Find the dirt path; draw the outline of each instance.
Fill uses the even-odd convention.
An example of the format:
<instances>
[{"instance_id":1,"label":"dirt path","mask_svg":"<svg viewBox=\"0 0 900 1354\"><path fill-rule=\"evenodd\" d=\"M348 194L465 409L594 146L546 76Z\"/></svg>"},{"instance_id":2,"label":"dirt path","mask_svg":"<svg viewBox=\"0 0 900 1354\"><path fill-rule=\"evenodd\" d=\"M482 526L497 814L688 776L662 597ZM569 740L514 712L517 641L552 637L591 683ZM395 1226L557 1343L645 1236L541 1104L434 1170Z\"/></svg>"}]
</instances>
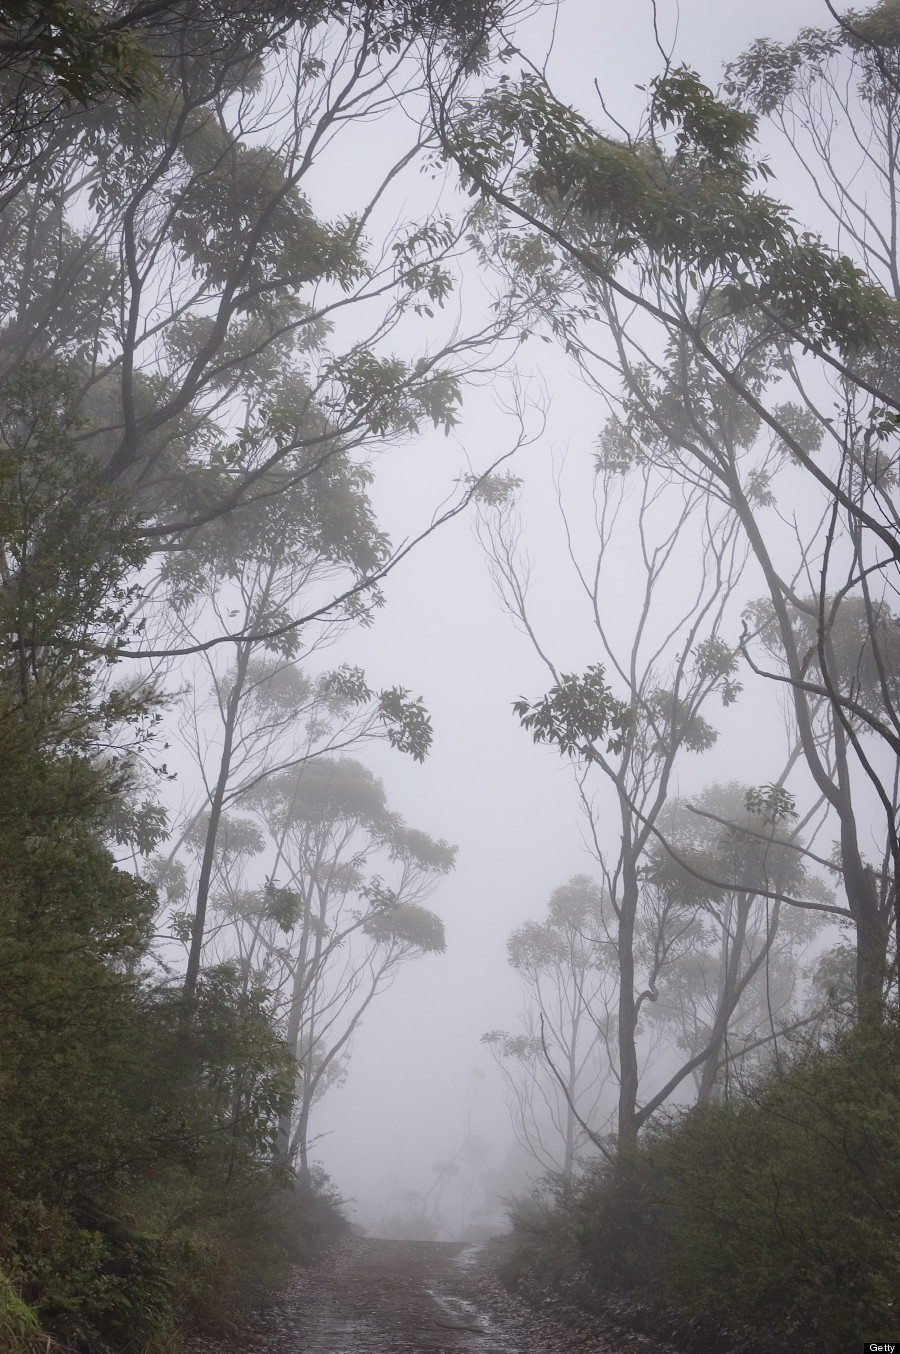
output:
<instances>
[{"instance_id":1,"label":"dirt path","mask_svg":"<svg viewBox=\"0 0 900 1354\"><path fill-rule=\"evenodd\" d=\"M268 1354L626 1354L620 1345L612 1345L596 1331L562 1326L551 1314L538 1315L504 1293L485 1270L480 1247L451 1243L391 1241L358 1238L338 1249L329 1263L302 1274L283 1296L262 1343Z\"/></svg>"},{"instance_id":2,"label":"dirt path","mask_svg":"<svg viewBox=\"0 0 900 1354\"><path fill-rule=\"evenodd\" d=\"M486 1313L478 1312L466 1291L471 1286L466 1263L468 1248L457 1244L362 1240L343 1249L330 1267L315 1274L315 1286L300 1294L294 1309L296 1341L294 1354L419 1354L460 1354L518 1354L518 1349L502 1338Z\"/></svg>"}]
</instances>

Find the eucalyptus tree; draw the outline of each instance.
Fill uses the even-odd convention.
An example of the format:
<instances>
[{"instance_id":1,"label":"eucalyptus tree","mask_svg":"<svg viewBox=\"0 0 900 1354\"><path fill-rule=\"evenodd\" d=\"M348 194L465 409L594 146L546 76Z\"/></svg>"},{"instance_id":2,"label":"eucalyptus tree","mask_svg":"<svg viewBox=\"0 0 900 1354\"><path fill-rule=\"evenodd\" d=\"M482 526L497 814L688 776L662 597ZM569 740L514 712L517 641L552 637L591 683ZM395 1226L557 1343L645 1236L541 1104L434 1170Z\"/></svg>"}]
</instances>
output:
<instances>
[{"instance_id":1,"label":"eucalyptus tree","mask_svg":"<svg viewBox=\"0 0 900 1354\"><path fill-rule=\"evenodd\" d=\"M705 716L711 700L730 707L741 692L735 677L738 655L723 637L744 563L737 532L700 479L677 494L649 460L633 474L607 441L591 459L593 508L586 522L576 519L576 495L567 498L564 477L557 484L575 598L581 600L584 635L603 661L592 664L583 675L564 671L545 637L548 626L532 604L530 568L513 489L482 510L482 537L503 604L530 639L553 681L549 694L537 701L518 700L514 710L537 742L548 742L577 763L579 796L608 909L615 1013L610 1076L618 1082L617 1134L627 1140L691 1073L691 1065L641 1099L641 1008L654 999L661 970L672 961L688 929L682 909L651 895L645 874L682 761L713 748L718 732ZM611 581L621 578L624 559L629 561L627 598L618 584L615 595L628 605L610 608ZM698 880L697 897L708 887Z\"/></svg>"},{"instance_id":2,"label":"eucalyptus tree","mask_svg":"<svg viewBox=\"0 0 900 1354\"><path fill-rule=\"evenodd\" d=\"M843 531L834 503L801 491L793 452L716 376L698 364L684 344L675 341L663 362L631 367L622 346L622 367L630 387L613 434L624 455L669 467L673 475L692 474L697 460L714 465L716 486L731 508L750 547L767 595L745 602L740 649L745 669L790 690L792 722L784 771L795 786L806 772L802 795L807 819L821 803L828 811L819 828L835 827L840 837L839 864L846 897L843 914L854 923L857 939L857 987L861 1004L877 1012L889 977L897 906L893 886L898 800L891 669L895 645L890 573L883 558L866 565L869 544L852 524ZM710 320L709 331L761 397L783 369L779 346L762 326L727 317ZM813 454L825 452L828 438L824 420L799 387L801 401L779 405L779 420ZM873 862L863 846L874 814L885 826Z\"/></svg>"},{"instance_id":3,"label":"eucalyptus tree","mask_svg":"<svg viewBox=\"0 0 900 1354\"><path fill-rule=\"evenodd\" d=\"M900 34L891 4L842 19L830 33L806 32L792 45L758 44L729 72L731 100L718 98L686 68L671 69L650 84L647 110L638 127L603 130L559 101L535 72L501 83L457 116L437 92L433 106L448 154L484 201L485 258L500 259L522 293L530 284L536 324L547 323L576 357L586 378L618 408L618 426L629 456L667 466L675 479L692 485L703 476L740 524L778 630L779 662L760 661L750 620L742 658L788 691L811 797L824 799L839 837L842 880L856 935L859 1009L877 1019L894 958L896 925L898 728L891 684L892 598L900 552L896 498L897 428L895 243L892 177L895 173L897 62ZM759 113L772 114L804 142L806 163L849 257L796 225L787 206L765 191L773 173L756 146ZM832 647L844 610L865 607L871 667L880 677L868 694ZM873 859L864 844L873 813L881 819Z\"/></svg>"},{"instance_id":4,"label":"eucalyptus tree","mask_svg":"<svg viewBox=\"0 0 900 1354\"><path fill-rule=\"evenodd\" d=\"M310 25L329 14L337 16L364 8L347 0L294 0L290 3L258 2L238 6L231 0L209 0L187 12L177 0L99 0L91 5L61 0L50 11L37 0L5 0L0 38L0 68L8 79L6 117L29 108L44 124L57 122L71 106L117 94L132 98L145 92L137 78L141 61L153 49L163 61L179 49L199 56L205 44L225 45L261 22L270 22L269 43L274 42L283 30L300 21ZM497 6L480 1L447 3L443 0L414 0L410 3L376 2L368 7L392 18L399 36L431 30L471 42L496 14Z\"/></svg>"},{"instance_id":5,"label":"eucalyptus tree","mask_svg":"<svg viewBox=\"0 0 900 1354\"><path fill-rule=\"evenodd\" d=\"M170 34L160 92L137 105L99 105L85 113L0 216L5 268L0 307L3 370L25 359L74 364L84 408L95 421L82 437L98 461L99 480L127 485L144 514L147 538L162 551L183 548L190 532L207 521L308 479L334 454L375 447L414 433L424 421L452 427L464 370L486 359L497 333L489 322L466 335L454 320L440 334L435 313L455 288L455 259L468 226L431 201L417 218L380 232L381 199L428 154L428 136L418 115L424 60L434 80L467 63L454 22L428 18L429 6L315 5L273 14L268 7L223 7L218 41L197 47ZM367 165L366 195L349 214L328 222L314 214L308 187L326 156L346 156L355 130L395 109L406 143L383 138L384 161ZM475 5L468 12L479 43L494 7ZM413 355L390 351L395 341ZM209 16L195 16L203 33Z\"/></svg>"},{"instance_id":6,"label":"eucalyptus tree","mask_svg":"<svg viewBox=\"0 0 900 1354\"><path fill-rule=\"evenodd\" d=\"M401 687L372 691L362 671L347 664L325 672L311 670L318 652L367 615L359 604L334 610L314 629L294 623L338 579L357 580L387 554L386 539L378 529L368 496L369 472L349 455L332 455L311 481L281 489L268 501L252 506L234 520L215 519L194 533L190 550L172 556L163 568L155 644L177 650L195 650L177 669L185 678L175 737L189 751L198 782L187 786L187 798L175 822L166 860L157 863L157 876L177 883L176 893L184 893L183 843L201 831L203 843L196 873L189 879L194 900L184 995L189 1002L196 988L206 934L206 914L213 877L222 864L219 831L223 816L270 777L312 758L380 736L422 761L430 744L430 723L422 705ZM230 628L240 634L226 650L203 641ZM379 599L370 595L370 610Z\"/></svg>"},{"instance_id":7,"label":"eucalyptus tree","mask_svg":"<svg viewBox=\"0 0 900 1354\"><path fill-rule=\"evenodd\" d=\"M224 971L207 974L191 1031L178 1027L178 1002L162 977L151 948L156 897L149 883L117 865L113 849L129 844L146 853L165 827L158 805L140 805L136 765L152 754L154 699L148 688L114 681L116 656L133 638L133 578L145 555L138 521L120 491L95 492L94 467L77 443L82 423L70 384L21 368L0 390L0 631L0 940L0 1309L1 1338L97 1350L166 1342L201 1294L219 1287L215 1245L226 1216L235 1236L276 1190L269 1140L289 1091L290 1059L269 1022L265 994L237 992ZM188 1224L197 1249L158 1242ZM251 1246L235 1240L248 1270L255 1264Z\"/></svg>"},{"instance_id":8,"label":"eucalyptus tree","mask_svg":"<svg viewBox=\"0 0 900 1354\"><path fill-rule=\"evenodd\" d=\"M709 475L672 483L665 459L635 455L619 421L605 427L593 458L594 508L591 521L581 519L564 473L556 478L566 546L573 569L573 596L582 598L586 633L602 659L582 675L564 672L551 656L548 621L534 599L532 569L511 486L482 511L482 537L500 596L555 680L543 699L516 701L515 710L527 731L574 761L589 847L599 864L602 907L583 937L594 967L587 984L572 973L563 985L586 1029L592 1027L605 1078L616 1088L612 1109L618 1141L627 1142L671 1098L685 1098L692 1081L701 1100L720 1093L731 1072L805 1016L794 996L803 944L824 916L849 917L812 870L806 832L815 814L799 819L781 783L800 751L789 741L782 775L773 786L734 795L723 806L679 805L674 792L686 758L707 755L719 736L708 716L713 700L727 710L740 701L739 642L724 637L740 618L740 592L747 553L736 522ZM540 1020L553 1031L553 1020L534 986L522 1043L496 1044L499 1051L542 1059L580 1130L602 1149L609 1118L584 1115L556 1047L534 1041ZM574 634L571 611L566 639Z\"/></svg>"},{"instance_id":9,"label":"eucalyptus tree","mask_svg":"<svg viewBox=\"0 0 900 1354\"><path fill-rule=\"evenodd\" d=\"M524 1002L519 1028L484 1036L505 1078L516 1138L542 1167L571 1180L579 1156L597 1150L606 1155L611 1125L641 1127L673 1097L704 1103L721 1098L791 1033L822 1018L822 1001L803 967L832 903L829 887L811 871L790 798L775 785L758 790L732 785L713 787L693 801L671 800L657 818L658 833L643 855L633 942L635 964L644 975L632 1034L642 1102L623 1115L618 1021L622 911L596 882L580 875L553 893L545 921L517 928L508 941L509 962L522 979Z\"/></svg>"},{"instance_id":10,"label":"eucalyptus tree","mask_svg":"<svg viewBox=\"0 0 900 1354\"><path fill-rule=\"evenodd\" d=\"M611 1069L615 1063L615 925L608 902L598 884L586 876L576 876L552 893L545 920L516 927L507 940L508 962L521 979L523 1000L519 1027L513 1031L494 1030L483 1036L504 1078L515 1139L541 1168L569 1180L605 1121L603 1101L610 1098Z\"/></svg>"},{"instance_id":11,"label":"eucalyptus tree","mask_svg":"<svg viewBox=\"0 0 900 1354\"><path fill-rule=\"evenodd\" d=\"M174 628L197 627L181 648L252 656L246 671L270 723L260 736L279 741L279 703L300 712L310 747L328 740L307 725L351 711L418 748L427 743L425 714L397 690L364 696L360 673L302 675L281 661L306 620L299 591L280 594L281 615L266 610L261 514L276 531L282 494L293 495L295 570L317 560L317 582L305 595L317 617L365 614L374 579L390 563L368 520L338 523L339 505L362 504L366 453L412 435L425 422L451 427L464 370L490 360L494 326L465 338L455 316L437 336L463 226L441 206L382 229L378 214L389 190L427 151L415 104L424 64L435 77L468 64L491 24L492 5L255 3L44 5L8 3L0 17L0 608L6 641L0 661L0 831L3 994L0 1255L3 1294L24 1274L53 1338L88 1349L167 1343L192 1304L221 1284L221 1236L258 1220L275 1182L271 1136L291 1090L292 1064L271 1022L271 997L226 945L198 987L190 1025L167 987L144 979L154 890L116 867L107 846L118 836L146 850L162 825L156 805L140 815L128 801L141 720L154 718L152 688L111 679L125 653L170 657L161 616L165 591ZM395 107L410 137L349 217L326 223L310 206L311 183L348 130ZM407 953L441 946L439 925L413 901L369 918L369 956L382 981ZM254 589L266 634L214 635L208 623ZM217 838L216 890L224 890L251 838L234 815ZM257 535L247 559L236 563L211 528L228 513L231 544ZM232 1235L225 1250L234 1271L253 1261ZM317 642L308 626L297 656Z\"/></svg>"},{"instance_id":12,"label":"eucalyptus tree","mask_svg":"<svg viewBox=\"0 0 900 1354\"><path fill-rule=\"evenodd\" d=\"M470 58L482 51L505 14L500 0L350 0L253 0L239 5L233 0L208 0L187 7L178 0L59 0L50 8L40 0L6 0L0 22L0 204L46 174L48 162L83 129L84 112L99 104L150 103L173 78L176 86L186 61L205 68L251 66L260 56L279 51L295 28L311 28L328 21L361 24L373 16L395 46L415 40Z\"/></svg>"},{"instance_id":13,"label":"eucalyptus tree","mask_svg":"<svg viewBox=\"0 0 900 1354\"><path fill-rule=\"evenodd\" d=\"M486 61L504 15L492 3L449 7L442 3L241 5L226 0L202 6L114 5L75 12L63 5L50 29L29 5L18 6L2 36L14 80L20 45L34 41L31 57L52 67L65 44L68 19L120 36L141 22L160 74L157 89L137 102L100 101L63 119L46 108L49 129L33 169L0 209L0 366L7 381L28 370L51 388L69 386L83 473L78 494L104 503L112 491L136 522L135 570L150 552L163 567L146 564L132 598L136 632L116 652L165 663L174 640L156 620L170 602L182 632L184 592L199 597L197 577L234 581L222 561L240 537L242 511L253 516L246 533L258 541L263 514L284 527L288 500L297 528L283 546L332 560L334 589L327 591L327 569L290 615L271 606L250 638L289 647L294 629L364 616L378 600L376 581L400 556L376 530L364 493L369 453L416 434L423 422L452 427L465 369L487 360L498 333L489 322L467 336L454 318L439 337L437 311L454 290L456 253L466 225L429 200L419 217L379 230L382 199L428 154L417 106L424 62L434 77L474 62L473 46ZM395 109L408 140L391 159L390 139L354 215L327 222L313 212L306 184L357 129ZM181 656L241 645L220 595L220 630L182 634ZM297 652L313 647L309 627ZM212 527L229 516L216 542Z\"/></svg>"},{"instance_id":14,"label":"eucalyptus tree","mask_svg":"<svg viewBox=\"0 0 900 1354\"><path fill-rule=\"evenodd\" d=\"M244 800L245 811L224 818L220 835L224 857L212 903L222 926L216 942L222 954L237 954L246 983L252 979L278 994L284 1038L297 1064L297 1095L294 1110L281 1117L279 1154L309 1172L310 1118L314 1105L329 1088L343 1079L351 1039L371 1001L393 981L402 965L420 955L443 952L445 942L442 921L423 904L442 877L454 868L455 848L409 826L389 808L382 783L353 758L331 756L308 761L263 780Z\"/></svg>"},{"instance_id":15,"label":"eucalyptus tree","mask_svg":"<svg viewBox=\"0 0 900 1354\"><path fill-rule=\"evenodd\" d=\"M870 988L896 968L896 949L900 932L897 769L899 754L896 681L897 444L897 305L900 295L896 192L900 119L900 29L893 6L883 3L837 16L829 29L805 28L792 43L756 42L726 69L726 90L769 131L776 127L821 205L824 234L849 252L869 284L893 303L876 340L858 345L828 400L801 364L792 361L789 372L811 417L845 499L834 493L817 575L802 596L793 600L793 621L810 696L830 704L836 769L846 793L849 765L859 765L874 792L872 812L884 814L887 829L847 897L859 920L857 984L864 987L867 956ZM763 617L763 636L780 673L791 667L790 637L774 634ZM861 894L869 906L854 906L853 892Z\"/></svg>"},{"instance_id":16,"label":"eucalyptus tree","mask_svg":"<svg viewBox=\"0 0 900 1354\"><path fill-rule=\"evenodd\" d=\"M711 786L693 800L673 801L665 816L662 837L647 875L648 884L671 906L676 906L687 922L686 943L661 972L657 998L648 1015L668 1029L680 1051L692 1061L701 1050L706 1057L692 1069L698 1103L727 1096L733 1078L738 1081L779 1047L779 1039L822 1018L822 1000L809 976L811 949L834 910L832 892L823 875L832 863L820 861L821 873L814 870L791 797L776 784L755 788L732 784ZM709 885L698 895L698 877Z\"/></svg>"},{"instance_id":17,"label":"eucalyptus tree","mask_svg":"<svg viewBox=\"0 0 900 1354\"><path fill-rule=\"evenodd\" d=\"M268 779L317 758L378 738L391 739L423 758L430 740L430 725L422 705L401 688L373 692L361 670L347 665L310 677L294 661L256 659L216 673L202 697L192 688L181 715L181 740L195 758L201 783L171 826L165 852L151 861L151 877L166 893L173 936L188 943L184 995L191 1002L209 940L208 912L210 899L227 879L235 849L233 811L242 809Z\"/></svg>"},{"instance_id":18,"label":"eucalyptus tree","mask_svg":"<svg viewBox=\"0 0 900 1354\"><path fill-rule=\"evenodd\" d=\"M0 368L6 376L30 367L72 386L86 499L119 495L134 517L146 564L131 597L135 633L116 653L153 665L159 685L172 682L171 661L197 659L177 672L189 694L180 725L203 762L199 793L188 792L175 837L205 805L207 840L198 875L185 995L197 987L220 816L249 780L347 739L309 736L312 705L335 717L338 680L325 691L312 676L293 744L287 709L274 721L275 696L249 750L248 712L262 704L262 655L270 678L371 612L380 600L376 582L411 546L394 550L376 525L367 494L372 453L417 434L424 424L453 428L465 374L493 362L500 336L493 318L479 317L470 332L450 310L470 213L428 189L421 212L392 218L388 201L433 149L422 119L424 78L440 83L491 60L510 14L494 3L303 1L278 5L216 1L205 6L116 5L76 15L61 7L57 28L47 32L26 4L5 38L26 62L44 63L48 102L41 110L25 89L26 109L45 116L27 164L0 209L0 242L7 265L0 283ZM88 106L64 118L54 116L68 17L96 28L95 70L84 78L103 80L102 33L113 43L138 30L155 66L155 89L134 100L96 99L93 86L71 91ZM429 741L425 710L400 687L371 692L362 675L344 681L340 700L355 733L381 732L421 756ZM327 220L312 208L313 185L332 159L352 157L354 135L374 119L393 118L399 132L366 156L365 189L347 214ZM222 718L218 748L209 727L207 696Z\"/></svg>"},{"instance_id":19,"label":"eucalyptus tree","mask_svg":"<svg viewBox=\"0 0 900 1354\"><path fill-rule=\"evenodd\" d=\"M39 0L6 0L0 24L0 201L7 200L23 187L38 160L74 106L85 106L105 98L138 100L153 89L157 72L150 52L137 28L138 6L125 14L121 6L61 2L51 9ZM142 5L146 17L155 6Z\"/></svg>"}]
</instances>

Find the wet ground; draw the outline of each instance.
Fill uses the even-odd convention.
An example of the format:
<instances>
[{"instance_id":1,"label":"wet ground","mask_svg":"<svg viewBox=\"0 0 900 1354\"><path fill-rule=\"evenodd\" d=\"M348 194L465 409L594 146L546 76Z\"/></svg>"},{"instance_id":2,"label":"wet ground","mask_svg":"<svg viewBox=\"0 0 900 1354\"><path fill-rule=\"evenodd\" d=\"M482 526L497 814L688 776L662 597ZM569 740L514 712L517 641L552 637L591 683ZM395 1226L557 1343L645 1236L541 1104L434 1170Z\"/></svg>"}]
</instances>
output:
<instances>
[{"instance_id":1,"label":"wet ground","mask_svg":"<svg viewBox=\"0 0 900 1354\"><path fill-rule=\"evenodd\" d=\"M562 1313L535 1310L508 1295L493 1278L481 1246L450 1243L355 1239L338 1248L324 1264L300 1274L272 1311L258 1347L268 1354L633 1354L635 1347L629 1340L622 1344L588 1324L562 1319Z\"/></svg>"},{"instance_id":2,"label":"wet ground","mask_svg":"<svg viewBox=\"0 0 900 1354\"><path fill-rule=\"evenodd\" d=\"M509 1341L488 1312L478 1308L472 1290L473 1248L450 1243L367 1240L358 1241L342 1250L326 1270L317 1272L315 1287L300 1295L295 1308L295 1354L423 1354L518 1354L519 1347Z\"/></svg>"}]
</instances>

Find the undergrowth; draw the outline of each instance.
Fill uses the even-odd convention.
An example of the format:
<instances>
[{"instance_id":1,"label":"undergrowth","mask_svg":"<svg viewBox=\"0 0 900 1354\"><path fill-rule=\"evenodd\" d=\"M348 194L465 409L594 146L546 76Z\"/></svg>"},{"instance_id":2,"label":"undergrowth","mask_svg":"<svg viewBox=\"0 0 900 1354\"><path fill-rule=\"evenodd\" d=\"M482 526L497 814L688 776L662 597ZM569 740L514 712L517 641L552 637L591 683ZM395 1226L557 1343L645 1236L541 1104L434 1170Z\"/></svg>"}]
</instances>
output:
<instances>
[{"instance_id":1,"label":"undergrowth","mask_svg":"<svg viewBox=\"0 0 900 1354\"><path fill-rule=\"evenodd\" d=\"M513 1237L502 1267L505 1283L521 1292L549 1287L612 1318L677 1341L684 1349L765 1354L838 1354L896 1329L900 1316L900 1029L894 1014L879 1027L842 1034L831 1049L797 1048L729 1101L672 1114L611 1163L596 1164L570 1186L554 1183L513 1209Z\"/></svg>"}]
</instances>

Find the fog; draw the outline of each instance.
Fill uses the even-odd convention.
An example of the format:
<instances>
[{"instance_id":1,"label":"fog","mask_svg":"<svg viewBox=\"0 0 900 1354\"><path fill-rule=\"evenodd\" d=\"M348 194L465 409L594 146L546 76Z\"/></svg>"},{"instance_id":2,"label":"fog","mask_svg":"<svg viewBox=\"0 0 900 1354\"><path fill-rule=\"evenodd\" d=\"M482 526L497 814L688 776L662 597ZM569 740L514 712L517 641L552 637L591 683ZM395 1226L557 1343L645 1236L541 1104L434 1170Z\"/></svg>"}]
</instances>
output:
<instances>
[{"instance_id":1,"label":"fog","mask_svg":"<svg viewBox=\"0 0 900 1354\"><path fill-rule=\"evenodd\" d=\"M447 928L447 952L409 965L367 1014L354 1040L347 1079L317 1107L315 1155L353 1206L355 1220L377 1234L387 1216L418 1208L408 1192L417 1191L433 1209L440 1163L456 1156L461 1176L446 1183L435 1211L444 1236L458 1235L464 1210L463 1185L490 1206L479 1220L489 1228L502 1226L502 1198L525 1191L540 1171L514 1143L500 1075L481 1039L488 1030L515 1028L521 1003L520 984L507 963L506 942L512 929L543 916L552 891L574 874L596 874L570 764L550 749L536 748L512 714L512 700L542 692L547 674L529 642L502 612L469 514L443 526L392 574L385 587L387 604L370 630L347 639L346 654L386 680L398 680L424 697L434 722L435 743L425 765L415 766L384 749L366 754L399 809L411 822L460 846L457 867L432 899ZM535 339L515 356L518 385L533 402L532 428L544 424L533 445L517 452L507 468L524 482L524 519L542 633L563 671L580 670L595 658L595 644L567 561L553 477L562 464L576 494L590 492L590 455L606 412L561 356ZM651 8L567 0L555 16L547 71L559 95L598 117L595 78L610 109L625 122L642 108L646 81L660 66ZM374 493L380 516L394 537L403 539L451 489L458 476L485 465L516 434L501 406L507 392L499 387L467 392L460 427L449 437L424 435L380 465ZM821 3L726 5L686 0L656 7L659 38L674 63L687 62L714 86L724 65L759 35L783 40L828 17ZM716 718L721 741L700 763L682 765L677 793L693 794L715 780L767 781L779 746L777 706L769 692L751 692ZM526 26L520 45L539 62L551 41L547 16ZM630 566L624 558L619 582L606 601L611 626L626 611ZM468 1135L484 1141L486 1160L474 1170L464 1151ZM773 737L759 736L768 721Z\"/></svg>"},{"instance_id":2,"label":"fog","mask_svg":"<svg viewBox=\"0 0 900 1354\"><path fill-rule=\"evenodd\" d=\"M161 63L100 91L68 85L29 122L30 65L11 107L0 216L9 261L2 334L12 380L1 445L35 456L34 485L22 471L0 598L17 597L7 684L28 727L33 690L45 680L68 716L47 744L105 782L108 805L87 828L155 914L120 924L108 967L180 1039L208 1018L252 1051L198 1055L192 1105L216 1102L196 1139L247 1128L247 1170L334 1185L356 1225L367 1233L464 1239L502 1231L508 1205L555 1167L565 1178L637 1137L658 1110L728 1101L732 1080L757 1075L797 1029L822 1042L894 991L897 828L896 464L896 165L881 166L851 115L884 116L867 80L852 98L836 82L832 123L814 100L838 44L747 69L722 105L723 69L761 37L777 44L833 19L826 0L520 1L515 31L462 55L457 6L426 0L384 31L380 6L311 6L279 34L245 31L187 59L156 32ZM33 546L32 499L44 492L52 561Z\"/></svg>"},{"instance_id":3,"label":"fog","mask_svg":"<svg viewBox=\"0 0 900 1354\"><path fill-rule=\"evenodd\" d=\"M839 15L829 0L235 0L19 0L0 15L0 1347L12 1354L258 1348L286 1354L345 1348L486 1350L794 1348L806 1354L889 1348L900 1276L900 215L900 0Z\"/></svg>"}]
</instances>

